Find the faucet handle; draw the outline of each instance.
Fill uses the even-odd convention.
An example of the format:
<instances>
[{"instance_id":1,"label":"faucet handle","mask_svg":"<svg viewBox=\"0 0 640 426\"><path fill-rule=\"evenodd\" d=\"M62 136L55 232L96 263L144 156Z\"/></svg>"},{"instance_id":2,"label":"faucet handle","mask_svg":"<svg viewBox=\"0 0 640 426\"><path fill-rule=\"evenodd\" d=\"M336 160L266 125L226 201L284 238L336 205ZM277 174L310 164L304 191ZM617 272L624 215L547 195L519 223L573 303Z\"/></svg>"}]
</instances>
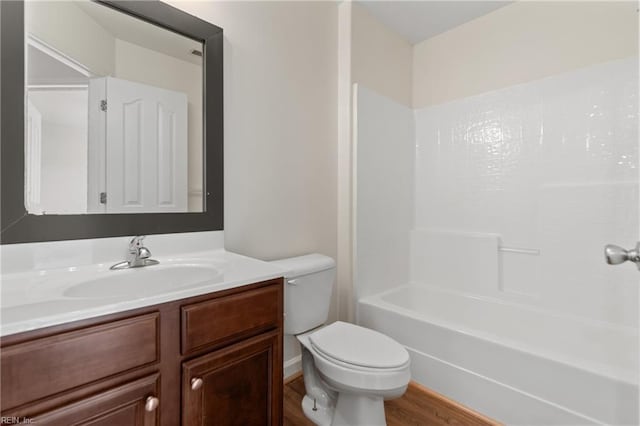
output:
<instances>
[{"instance_id":1,"label":"faucet handle","mask_svg":"<svg viewBox=\"0 0 640 426\"><path fill-rule=\"evenodd\" d=\"M135 250L140 248L143 247L142 242L145 238L147 236L142 235L141 236L137 236L133 237L129 244L129 249L131 250Z\"/></svg>"},{"instance_id":2,"label":"faucet handle","mask_svg":"<svg viewBox=\"0 0 640 426\"><path fill-rule=\"evenodd\" d=\"M147 259L151 257L151 252L145 247L139 247L138 250L138 258L141 259Z\"/></svg>"}]
</instances>

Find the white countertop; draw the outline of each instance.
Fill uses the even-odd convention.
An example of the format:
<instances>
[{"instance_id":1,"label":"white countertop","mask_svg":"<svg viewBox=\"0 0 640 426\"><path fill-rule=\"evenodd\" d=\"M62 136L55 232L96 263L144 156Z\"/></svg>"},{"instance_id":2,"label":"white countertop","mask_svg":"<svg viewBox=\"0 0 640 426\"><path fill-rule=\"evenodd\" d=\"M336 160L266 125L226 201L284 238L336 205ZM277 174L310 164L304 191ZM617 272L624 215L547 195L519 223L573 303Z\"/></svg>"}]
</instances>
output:
<instances>
[{"instance_id":1,"label":"white countertop","mask_svg":"<svg viewBox=\"0 0 640 426\"><path fill-rule=\"evenodd\" d=\"M128 310L158 304L236 287L283 276L283 270L270 263L218 249L209 251L193 252L183 255L153 256L161 265L116 271L108 270L112 263L105 263L73 267L31 271L24 271L0 275L0 337L17 333ZM180 269L192 267L198 268L197 275L188 286L182 285L176 277L176 284L153 286L154 278L168 270L179 277ZM100 280L113 280L117 275L130 282L142 282L138 295L109 294L108 286ZM84 293L79 296L72 290L86 282L98 285L85 287ZM87 294L92 288L100 290L94 294Z\"/></svg>"}]
</instances>

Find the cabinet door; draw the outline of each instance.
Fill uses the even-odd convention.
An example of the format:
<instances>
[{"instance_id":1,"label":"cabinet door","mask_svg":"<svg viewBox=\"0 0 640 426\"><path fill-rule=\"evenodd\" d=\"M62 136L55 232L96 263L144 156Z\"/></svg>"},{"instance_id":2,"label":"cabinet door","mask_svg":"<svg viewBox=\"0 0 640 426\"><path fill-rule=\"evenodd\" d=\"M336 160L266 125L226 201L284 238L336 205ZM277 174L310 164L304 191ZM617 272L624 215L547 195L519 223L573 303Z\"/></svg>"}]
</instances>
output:
<instances>
[{"instance_id":1,"label":"cabinet door","mask_svg":"<svg viewBox=\"0 0 640 426\"><path fill-rule=\"evenodd\" d=\"M282 337L279 331L273 331L194 359L183 364L183 426L225 426L229 425L248 426L273 426L282 424Z\"/></svg>"},{"instance_id":2,"label":"cabinet door","mask_svg":"<svg viewBox=\"0 0 640 426\"><path fill-rule=\"evenodd\" d=\"M32 417L32 423L50 426L67 426L71 425L84 426L155 426L157 422L159 406L158 391L158 385L159 375L154 374L102 392L90 397Z\"/></svg>"}]
</instances>

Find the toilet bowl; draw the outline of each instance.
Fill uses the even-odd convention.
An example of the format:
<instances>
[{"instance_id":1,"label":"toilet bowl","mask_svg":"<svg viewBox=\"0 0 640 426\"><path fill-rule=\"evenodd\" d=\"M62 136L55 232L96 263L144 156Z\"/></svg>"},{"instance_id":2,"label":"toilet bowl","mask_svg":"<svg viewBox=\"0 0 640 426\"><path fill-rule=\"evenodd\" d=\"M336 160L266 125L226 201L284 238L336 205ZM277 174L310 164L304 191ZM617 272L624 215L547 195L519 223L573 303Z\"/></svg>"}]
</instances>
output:
<instances>
[{"instance_id":1,"label":"toilet bowl","mask_svg":"<svg viewBox=\"0 0 640 426\"><path fill-rule=\"evenodd\" d=\"M301 346L303 375L306 393L302 403L304 414L318 426L385 426L384 400L400 397L405 391L410 379L410 363L408 351L393 339L379 332L352 324L339 321L325 326L335 274L335 261L325 256L313 254L273 262L285 270L285 334L295 335Z\"/></svg>"},{"instance_id":2,"label":"toilet bowl","mask_svg":"<svg viewBox=\"0 0 640 426\"><path fill-rule=\"evenodd\" d=\"M310 357L303 358L303 362L314 364L303 369L305 382L311 376L316 376L312 380L323 385L331 391L329 400L321 399L315 401L316 410L310 409L314 406L313 395L307 395L303 407L305 414L318 425L346 425L379 426L386 425L384 413L384 400L400 397L405 391L410 380L409 355L404 347L381 333L341 321L329 325L297 337L304 351L310 353Z\"/></svg>"}]
</instances>

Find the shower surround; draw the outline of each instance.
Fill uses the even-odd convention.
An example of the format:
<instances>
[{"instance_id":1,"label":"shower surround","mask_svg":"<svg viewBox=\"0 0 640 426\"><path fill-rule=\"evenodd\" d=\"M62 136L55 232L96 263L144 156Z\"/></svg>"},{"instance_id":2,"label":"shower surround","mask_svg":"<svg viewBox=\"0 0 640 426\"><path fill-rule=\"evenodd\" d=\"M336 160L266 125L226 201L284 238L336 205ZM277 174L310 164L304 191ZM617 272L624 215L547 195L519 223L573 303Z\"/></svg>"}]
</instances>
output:
<instances>
[{"instance_id":1,"label":"shower surround","mask_svg":"<svg viewBox=\"0 0 640 426\"><path fill-rule=\"evenodd\" d=\"M556 76L417 110L400 105L363 87L356 88L355 241L355 289L359 322L389 334L410 348L415 379L503 422L565 424L638 423L638 273L631 264L613 268L604 263L602 249L607 242L633 246L640 233L638 218L638 66L637 57L592 66ZM469 352L466 357L443 349L448 345Z\"/></svg>"}]
</instances>

